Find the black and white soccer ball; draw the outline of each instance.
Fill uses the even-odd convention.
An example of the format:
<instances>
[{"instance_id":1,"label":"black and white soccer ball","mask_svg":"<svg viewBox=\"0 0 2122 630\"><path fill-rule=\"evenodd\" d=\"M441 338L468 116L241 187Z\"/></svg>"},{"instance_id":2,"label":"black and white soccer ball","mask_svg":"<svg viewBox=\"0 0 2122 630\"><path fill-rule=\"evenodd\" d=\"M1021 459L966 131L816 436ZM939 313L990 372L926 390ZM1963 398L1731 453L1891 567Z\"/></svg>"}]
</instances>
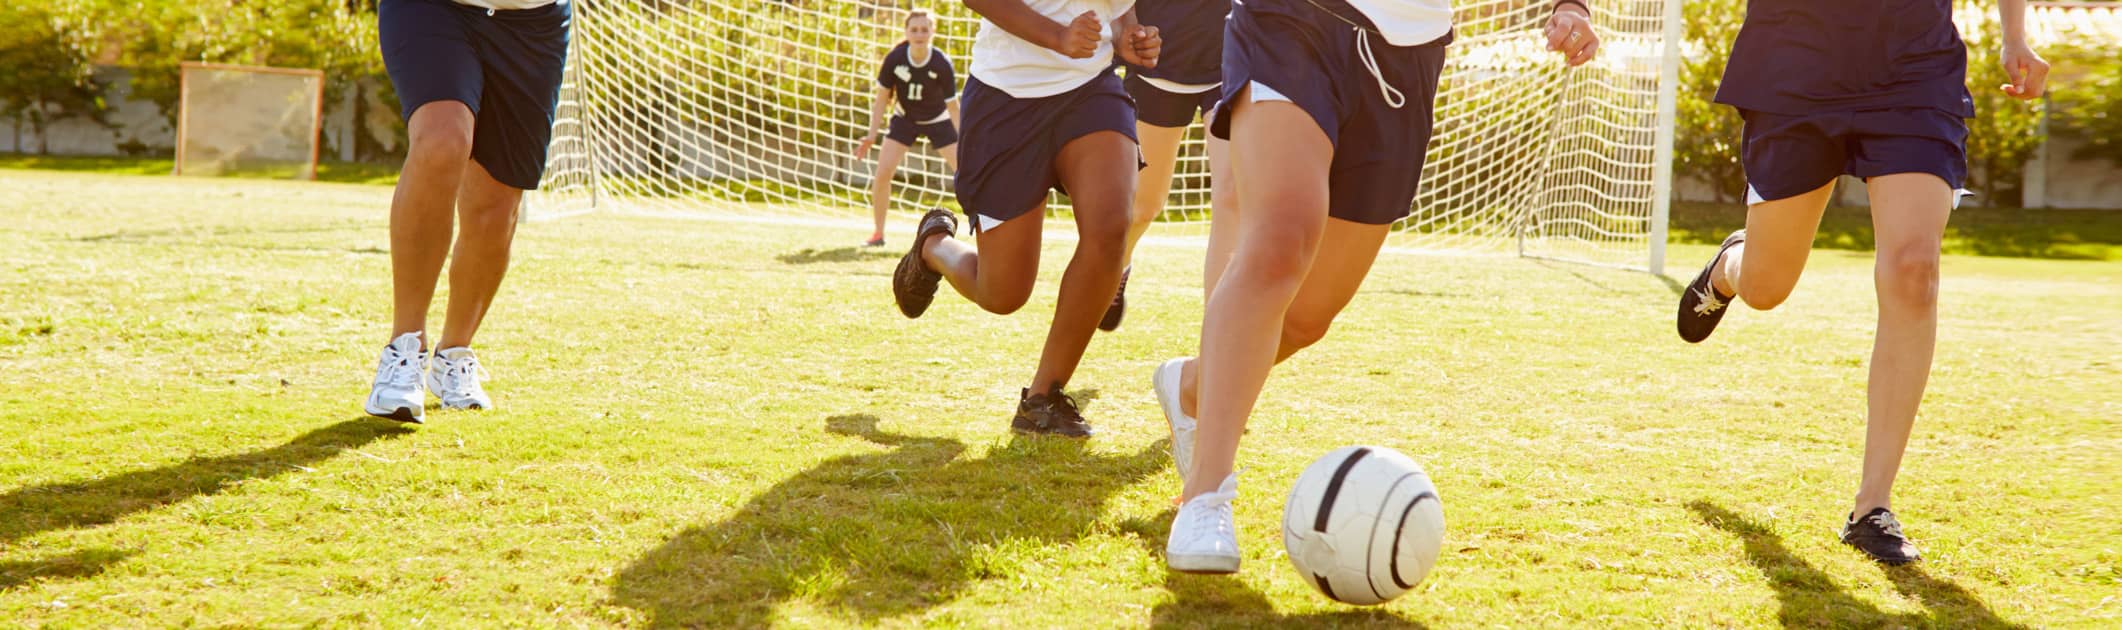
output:
<instances>
[{"instance_id":1,"label":"black and white soccer ball","mask_svg":"<svg viewBox=\"0 0 2122 630\"><path fill-rule=\"evenodd\" d=\"M1282 535L1288 556L1298 571L1327 597L1344 603L1366 605L1383 603L1406 593L1423 580L1439 557L1445 525L1442 504L1428 476L1415 461L1396 451L1377 446L1352 446L1333 451L1311 464L1298 479L1286 502Z\"/></svg>"}]
</instances>

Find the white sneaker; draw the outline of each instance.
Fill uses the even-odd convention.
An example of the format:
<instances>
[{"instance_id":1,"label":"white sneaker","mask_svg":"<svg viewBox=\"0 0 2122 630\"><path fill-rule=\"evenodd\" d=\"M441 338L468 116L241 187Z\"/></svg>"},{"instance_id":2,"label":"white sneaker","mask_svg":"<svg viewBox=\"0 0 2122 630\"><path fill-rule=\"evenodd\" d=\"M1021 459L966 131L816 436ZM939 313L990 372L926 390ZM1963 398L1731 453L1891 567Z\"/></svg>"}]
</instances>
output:
<instances>
[{"instance_id":1,"label":"white sneaker","mask_svg":"<svg viewBox=\"0 0 2122 630\"><path fill-rule=\"evenodd\" d=\"M364 405L365 411L372 415L404 422L419 423L423 418L425 395L421 382L422 373L427 361L426 352L421 348L420 333L410 332L398 336L383 350L372 385L372 389Z\"/></svg>"},{"instance_id":2,"label":"white sneaker","mask_svg":"<svg viewBox=\"0 0 2122 630\"><path fill-rule=\"evenodd\" d=\"M1171 432L1172 459L1183 485L1190 476L1197 423L1195 419L1184 414L1182 410L1182 371L1189 358L1174 358L1160 365L1153 374L1153 387Z\"/></svg>"},{"instance_id":3,"label":"white sneaker","mask_svg":"<svg viewBox=\"0 0 2122 630\"><path fill-rule=\"evenodd\" d=\"M436 394L444 408L481 410L492 408L492 402L481 386L481 380L488 377L469 347L458 347L439 350L430 360L426 380L428 388Z\"/></svg>"},{"instance_id":4,"label":"white sneaker","mask_svg":"<svg viewBox=\"0 0 2122 630\"><path fill-rule=\"evenodd\" d=\"M1168 538L1166 553L1167 564L1173 570L1192 573L1234 573L1239 569L1240 560L1231 501L1237 497L1235 473L1226 478L1215 492L1202 494L1182 504L1175 517Z\"/></svg>"}]
</instances>

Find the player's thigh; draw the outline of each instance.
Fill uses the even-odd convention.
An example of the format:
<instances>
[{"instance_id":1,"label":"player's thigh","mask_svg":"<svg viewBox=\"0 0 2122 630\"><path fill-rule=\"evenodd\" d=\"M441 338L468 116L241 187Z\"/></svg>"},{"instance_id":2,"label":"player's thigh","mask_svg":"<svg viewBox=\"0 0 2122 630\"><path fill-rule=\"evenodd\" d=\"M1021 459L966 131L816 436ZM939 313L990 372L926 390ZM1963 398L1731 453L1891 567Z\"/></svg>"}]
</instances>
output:
<instances>
[{"instance_id":1,"label":"player's thigh","mask_svg":"<svg viewBox=\"0 0 2122 630\"><path fill-rule=\"evenodd\" d=\"M1749 304L1763 308L1779 304L1789 293L1804 270L1820 222L1834 189L1834 181L1830 181L1811 191L1780 199L1762 201L1748 206L1746 222L1746 239L1742 256L1739 293Z\"/></svg>"},{"instance_id":2,"label":"player's thigh","mask_svg":"<svg viewBox=\"0 0 2122 630\"><path fill-rule=\"evenodd\" d=\"M475 160L467 160L460 183L456 207L460 222L465 230L481 229L513 231L524 190L497 180L485 166Z\"/></svg>"},{"instance_id":3,"label":"player's thigh","mask_svg":"<svg viewBox=\"0 0 2122 630\"><path fill-rule=\"evenodd\" d=\"M1335 147L1308 112L1289 101L1250 102L1250 87L1233 97L1239 100L1231 109L1231 170L1239 211L1237 224L1240 250L1253 254L1291 254L1308 260L1318 244L1327 219L1330 172Z\"/></svg>"},{"instance_id":4,"label":"player's thigh","mask_svg":"<svg viewBox=\"0 0 2122 630\"><path fill-rule=\"evenodd\" d=\"M880 181L889 181L895 174L897 169L903 162L910 149L907 145L888 138L883 141L878 157L876 178Z\"/></svg>"},{"instance_id":5,"label":"player's thigh","mask_svg":"<svg viewBox=\"0 0 2122 630\"><path fill-rule=\"evenodd\" d=\"M955 143L947 146L940 147L936 149L946 162L946 166L954 173L957 169L957 147Z\"/></svg>"},{"instance_id":6,"label":"player's thigh","mask_svg":"<svg viewBox=\"0 0 2122 630\"><path fill-rule=\"evenodd\" d=\"M1135 140L1118 131L1097 131L1071 140L1064 144L1055 163L1058 178L1067 191L1073 206L1076 225L1082 245L1097 246L1119 245L1125 239L1137 178L1138 162L1134 159L1138 153Z\"/></svg>"},{"instance_id":7,"label":"player's thigh","mask_svg":"<svg viewBox=\"0 0 2122 630\"><path fill-rule=\"evenodd\" d=\"M977 235L978 255L978 270L977 281L988 303L1011 306L1010 311L1026 302L1036 283L1041 251L1043 225L1046 203L1042 200L1033 209L1000 223L982 223ZM972 216L971 220L978 222L990 221L978 216Z\"/></svg>"},{"instance_id":8,"label":"player's thigh","mask_svg":"<svg viewBox=\"0 0 2122 630\"><path fill-rule=\"evenodd\" d=\"M1870 178L1868 185L1872 208L1878 270L1882 286L1899 279L1910 279L1910 285L1933 296L1943 236L1957 194L1947 182L1935 175L1927 173L1899 173Z\"/></svg>"}]
</instances>

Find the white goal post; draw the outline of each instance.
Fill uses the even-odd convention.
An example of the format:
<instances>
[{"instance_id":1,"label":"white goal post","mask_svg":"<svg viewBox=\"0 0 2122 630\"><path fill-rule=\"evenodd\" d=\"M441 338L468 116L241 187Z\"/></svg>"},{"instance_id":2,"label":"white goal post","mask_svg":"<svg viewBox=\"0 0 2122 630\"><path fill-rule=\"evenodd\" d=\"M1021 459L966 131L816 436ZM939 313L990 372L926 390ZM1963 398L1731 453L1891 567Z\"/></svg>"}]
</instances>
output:
<instances>
[{"instance_id":1,"label":"white goal post","mask_svg":"<svg viewBox=\"0 0 2122 630\"><path fill-rule=\"evenodd\" d=\"M180 65L180 90L174 171L178 175L260 174L314 180L318 158L325 76L321 70L185 62Z\"/></svg>"},{"instance_id":2,"label":"white goal post","mask_svg":"<svg viewBox=\"0 0 2122 630\"><path fill-rule=\"evenodd\" d=\"M574 31L544 189L532 197L529 214L535 218L599 211L702 217L736 216L867 225L867 183L874 164L853 159L854 148L866 126L876 66L901 35L906 0L575 0ZM1392 246L1425 249L1513 254L1662 272L1679 54L1680 0L1599 0L1591 3L1603 42L1600 58L1580 68L1566 69L1540 36L1553 0L1462 0L1437 102L1435 132L1412 215L1396 225ZM1209 212L1202 130L1197 122L1184 146L1162 231L1204 235ZM933 205L955 206L944 161L925 146L915 148L899 171L893 209L903 220ZM935 45L955 60L964 78L978 18L957 2L922 3L938 16ZM1066 200L1056 196L1049 212L1067 213Z\"/></svg>"}]
</instances>

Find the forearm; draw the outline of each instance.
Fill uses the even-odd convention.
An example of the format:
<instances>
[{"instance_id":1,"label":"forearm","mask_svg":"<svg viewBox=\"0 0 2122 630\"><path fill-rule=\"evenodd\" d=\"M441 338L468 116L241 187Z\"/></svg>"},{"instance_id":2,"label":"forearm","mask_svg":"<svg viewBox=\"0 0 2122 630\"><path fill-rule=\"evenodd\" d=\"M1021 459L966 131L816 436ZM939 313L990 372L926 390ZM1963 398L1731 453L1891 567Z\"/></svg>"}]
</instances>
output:
<instances>
[{"instance_id":1,"label":"forearm","mask_svg":"<svg viewBox=\"0 0 2122 630\"><path fill-rule=\"evenodd\" d=\"M2023 46L2027 44L2025 26L2026 0L2000 0L1997 6L2005 44Z\"/></svg>"},{"instance_id":2,"label":"forearm","mask_svg":"<svg viewBox=\"0 0 2122 630\"><path fill-rule=\"evenodd\" d=\"M873 105L871 109L868 130L864 137L875 136L880 129L888 108L894 97L890 90L882 90L877 98L873 99Z\"/></svg>"},{"instance_id":3,"label":"forearm","mask_svg":"<svg viewBox=\"0 0 2122 630\"><path fill-rule=\"evenodd\" d=\"M949 116L951 120L953 129L958 129L962 128L960 122L960 107L958 99L954 98L946 103Z\"/></svg>"},{"instance_id":4,"label":"forearm","mask_svg":"<svg viewBox=\"0 0 2122 630\"><path fill-rule=\"evenodd\" d=\"M1135 9L1131 8L1114 20L1112 29L1113 37L1113 43L1117 46L1123 41L1127 34L1135 31L1140 25Z\"/></svg>"},{"instance_id":5,"label":"forearm","mask_svg":"<svg viewBox=\"0 0 2122 630\"><path fill-rule=\"evenodd\" d=\"M1031 9L1021 0L964 0L964 5L1012 35L1041 47L1059 50L1061 34L1067 26L1052 20Z\"/></svg>"}]
</instances>

